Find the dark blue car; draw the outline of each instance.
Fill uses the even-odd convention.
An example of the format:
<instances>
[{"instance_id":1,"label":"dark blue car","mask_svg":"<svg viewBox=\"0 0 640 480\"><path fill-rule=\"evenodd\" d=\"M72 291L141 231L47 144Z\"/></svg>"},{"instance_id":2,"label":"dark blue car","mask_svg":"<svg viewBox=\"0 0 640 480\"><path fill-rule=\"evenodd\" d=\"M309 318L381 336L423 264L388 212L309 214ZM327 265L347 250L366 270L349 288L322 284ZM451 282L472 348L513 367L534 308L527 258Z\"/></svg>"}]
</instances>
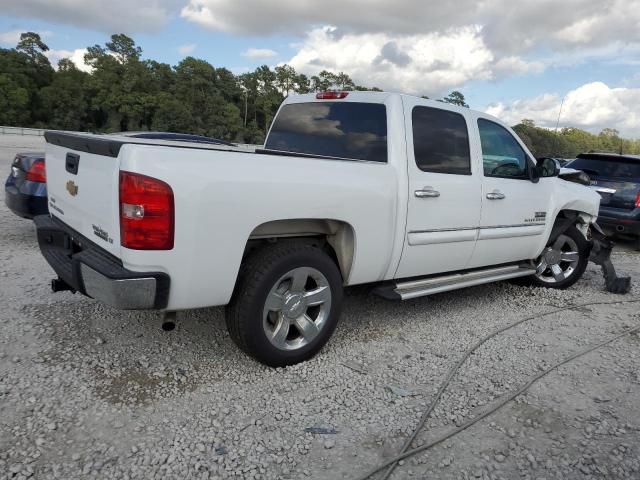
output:
<instances>
[{"instance_id":1,"label":"dark blue car","mask_svg":"<svg viewBox=\"0 0 640 480\"><path fill-rule=\"evenodd\" d=\"M591 179L590 185L602 196L597 224L612 233L629 235L634 237L636 249L640 249L640 156L605 153L586 153L578 155L576 159L568 163L566 167L584 171Z\"/></svg>"},{"instance_id":2,"label":"dark blue car","mask_svg":"<svg viewBox=\"0 0 640 480\"><path fill-rule=\"evenodd\" d=\"M30 219L36 216L48 213L45 165L45 153L21 153L17 154L12 164L11 171L5 185L5 203L12 212L19 216ZM197 135L166 132L123 132L114 135L122 135L135 138L213 144L227 146L234 146L233 143L218 139Z\"/></svg>"},{"instance_id":3,"label":"dark blue car","mask_svg":"<svg viewBox=\"0 0 640 480\"><path fill-rule=\"evenodd\" d=\"M45 157L43 152L36 153L20 153L15 156L11 166L11 171L5 183L5 203L12 212L21 217L28 218L48 213L45 164Z\"/></svg>"}]
</instances>

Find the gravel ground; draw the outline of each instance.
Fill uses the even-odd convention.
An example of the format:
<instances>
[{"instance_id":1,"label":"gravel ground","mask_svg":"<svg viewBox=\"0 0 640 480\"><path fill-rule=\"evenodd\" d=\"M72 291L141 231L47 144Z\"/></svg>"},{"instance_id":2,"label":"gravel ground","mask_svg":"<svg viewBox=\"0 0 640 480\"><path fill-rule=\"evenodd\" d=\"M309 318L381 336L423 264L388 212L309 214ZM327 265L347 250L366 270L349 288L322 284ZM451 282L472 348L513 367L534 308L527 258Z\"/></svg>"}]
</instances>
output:
<instances>
[{"instance_id":1,"label":"gravel ground","mask_svg":"<svg viewBox=\"0 0 640 480\"><path fill-rule=\"evenodd\" d=\"M174 478L353 479L397 452L437 390L444 375L474 341L493 330L524 317L568 304L640 298L640 255L623 248L613 256L618 270L637 280L630 295L622 297L606 293L598 269L592 264L576 287L560 292L497 283L397 304L355 290L346 298L343 317L330 344L313 361L283 369L269 369L244 356L231 341L224 326L222 308L179 312L175 331L164 332L159 313L117 311L78 295L48 291L53 273L38 252L32 223L13 216L2 203L0 207L0 313L0 479L37 478ZM631 335L558 369L495 414L431 450L407 460L396 469L393 478L506 479L640 478L640 336ZM449 387L418 441L424 443L470 418L501 396L566 356L640 322L639 304L592 306L531 320L491 340L471 357ZM5 174L14 152L42 146L26 137L0 137L0 173ZM326 433L305 432L313 426Z\"/></svg>"}]
</instances>

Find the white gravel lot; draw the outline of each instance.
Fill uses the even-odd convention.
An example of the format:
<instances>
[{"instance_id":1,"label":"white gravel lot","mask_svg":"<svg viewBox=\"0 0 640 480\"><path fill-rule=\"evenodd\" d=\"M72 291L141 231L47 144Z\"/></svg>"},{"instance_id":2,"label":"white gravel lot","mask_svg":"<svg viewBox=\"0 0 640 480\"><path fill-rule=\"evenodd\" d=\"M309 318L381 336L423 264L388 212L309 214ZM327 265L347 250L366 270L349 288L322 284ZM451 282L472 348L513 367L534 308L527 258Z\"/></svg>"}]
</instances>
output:
<instances>
[{"instance_id":1,"label":"white gravel lot","mask_svg":"<svg viewBox=\"0 0 640 480\"><path fill-rule=\"evenodd\" d=\"M391 302L356 291L345 299L344 313L334 337L320 355L306 363L283 369L269 369L244 356L231 341L224 326L222 308L179 312L175 331L164 332L159 313L116 311L87 298L67 293L51 294L48 284L54 273L39 254L32 222L13 216L2 203L0 217L0 479L39 478L174 478L353 479L397 452L437 390L444 375L474 341L493 330L524 317L572 303L640 299L640 254L622 248L613 258L620 273L633 276L634 288L627 297L605 293L599 269L591 264L579 284L564 292L495 284L399 303ZM435 448L402 463L391 478L496 479L640 479L640 336L631 334L552 373L498 412ZM425 443L479 412L496 398L520 386L531 376L576 351L640 323L639 303L587 307L535 319L490 340L467 361L441 400L418 443ZM0 174L7 175L14 152L42 148L41 139L0 136ZM318 434L304 432L308 427L322 427L336 433Z\"/></svg>"}]
</instances>

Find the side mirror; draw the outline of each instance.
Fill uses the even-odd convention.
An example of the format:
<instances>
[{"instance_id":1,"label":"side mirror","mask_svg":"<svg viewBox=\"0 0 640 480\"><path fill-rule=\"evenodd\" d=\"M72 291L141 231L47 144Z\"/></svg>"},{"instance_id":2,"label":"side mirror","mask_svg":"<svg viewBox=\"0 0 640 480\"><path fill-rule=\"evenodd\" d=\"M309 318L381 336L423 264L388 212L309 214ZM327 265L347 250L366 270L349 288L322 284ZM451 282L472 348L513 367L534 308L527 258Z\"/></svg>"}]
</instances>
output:
<instances>
[{"instance_id":1,"label":"side mirror","mask_svg":"<svg viewBox=\"0 0 640 480\"><path fill-rule=\"evenodd\" d=\"M559 162L553 158L545 157L537 160L536 170L541 178L551 177L555 177L559 175L561 166Z\"/></svg>"},{"instance_id":2,"label":"side mirror","mask_svg":"<svg viewBox=\"0 0 640 480\"><path fill-rule=\"evenodd\" d=\"M529 180L533 183L538 183L540 178L540 173L539 173L537 165L533 166L530 162L529 164L528 170L528 174Z\"/></svg>"}]
</instances>

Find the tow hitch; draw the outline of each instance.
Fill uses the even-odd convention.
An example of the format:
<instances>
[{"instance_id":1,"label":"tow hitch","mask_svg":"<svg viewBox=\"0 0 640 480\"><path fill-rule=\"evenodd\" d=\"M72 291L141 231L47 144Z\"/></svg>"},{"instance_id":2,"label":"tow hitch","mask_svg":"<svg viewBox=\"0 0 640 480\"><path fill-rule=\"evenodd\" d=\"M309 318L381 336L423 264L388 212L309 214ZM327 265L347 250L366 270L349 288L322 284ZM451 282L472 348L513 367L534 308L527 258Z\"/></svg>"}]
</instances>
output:
<instances>
[{"instance_id":1,"label":"tow hitch","mask_svg":"<svg viewBox=\"0 0 640 480\"><path fill-rule=\"evenodd\" d=\"M605 287L608 292L619 294L626 294L630 292L631 286L631 282L630 277L618 277L610 257L614 244L596 223L592 223L590 228L592 246L589 259L592 262L601 267L603 275L605 279Z\"/></svg>"}]
</instances>

